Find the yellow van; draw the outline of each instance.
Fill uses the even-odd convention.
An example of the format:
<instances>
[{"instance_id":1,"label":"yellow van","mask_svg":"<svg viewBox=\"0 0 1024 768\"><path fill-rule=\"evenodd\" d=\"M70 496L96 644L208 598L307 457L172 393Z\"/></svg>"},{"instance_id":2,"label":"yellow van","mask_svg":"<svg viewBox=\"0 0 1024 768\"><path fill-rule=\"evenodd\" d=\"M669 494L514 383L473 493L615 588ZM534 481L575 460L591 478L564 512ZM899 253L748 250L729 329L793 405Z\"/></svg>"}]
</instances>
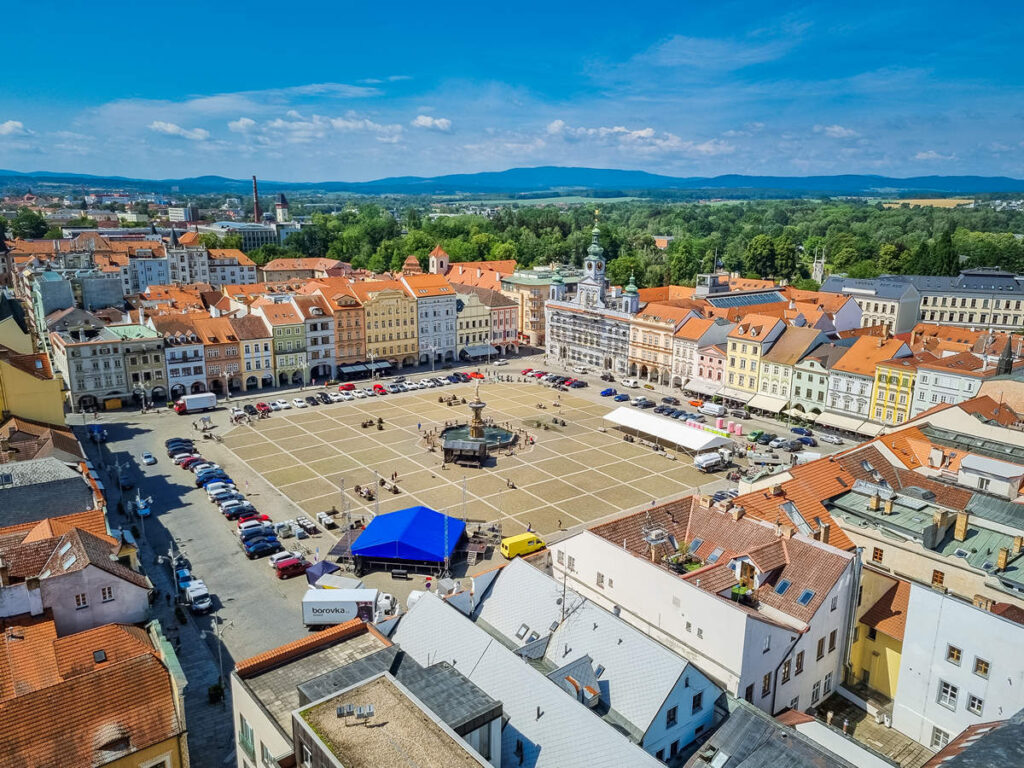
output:
<instances>
[{"instance_id":1,"label":"yellow van","mask_svg":"<svg viewBox=\"0 0 1024 768\"><path fill-rule=\"evenodd\" d=\"M538 537L535 533L528 532L502 539L500 546L501 553L505 558L510 560L518 556L524 556L538 551L546 547L545 542Z\"/></svg>"}]
</instances>

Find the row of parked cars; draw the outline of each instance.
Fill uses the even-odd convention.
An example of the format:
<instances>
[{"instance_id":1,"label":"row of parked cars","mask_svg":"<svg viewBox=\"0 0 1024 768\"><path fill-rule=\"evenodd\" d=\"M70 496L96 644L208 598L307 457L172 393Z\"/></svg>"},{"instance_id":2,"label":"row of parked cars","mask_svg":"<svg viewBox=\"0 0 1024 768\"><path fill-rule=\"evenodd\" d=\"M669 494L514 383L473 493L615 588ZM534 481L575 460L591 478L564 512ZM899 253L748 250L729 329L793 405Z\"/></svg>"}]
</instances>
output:
<instances>
[{"instance_id":1,"label":"row of parked cars","mask_svg":"<svg viewBox=\"0 0 1024 768\"><path fill-rule=\"evenodd\" d=\"M572 377L548 372L535 370L531 368L526 368L521 371L521 375L532 377L555 388L561 388L563 392L572 389L582 388L587 386L587 382L581 379L577 379ZM574 370L581 373L586 372L586 368L578 365Z\"/></svg>"},{"instance_id":2,"label":"row of parked cars","mask_svg":"<svg viewBox=\"0 0 1024 768\"><path fill-rule=\"evenodd\" d=\"M781 436L762 430L753 430L747 436L748 442L772 448L779 448L793 452L799 451L806 447L814 447L818 446L818 440L835 445L843 445L843 440L837 436L829 434L819 435L817 440L809 428L799 427L793 427L789 432L797 437Z\"/></svg>"}]
</instances>

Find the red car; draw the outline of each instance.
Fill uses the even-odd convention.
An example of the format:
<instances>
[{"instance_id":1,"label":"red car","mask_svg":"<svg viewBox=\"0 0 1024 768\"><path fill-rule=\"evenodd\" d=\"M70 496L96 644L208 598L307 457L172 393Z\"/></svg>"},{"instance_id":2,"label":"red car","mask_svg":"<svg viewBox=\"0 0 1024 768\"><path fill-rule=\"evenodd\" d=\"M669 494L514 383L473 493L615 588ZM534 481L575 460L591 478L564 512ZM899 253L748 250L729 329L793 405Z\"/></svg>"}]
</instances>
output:
<instances>
[{"instance_id":1,"label":"red car","mask_svg":"<svg viewBox=\"0 0 1024 768\"><path fill-rule=\"evenodd\" d=\"M373 388L378 396L382 396L387 394L387 391L383 385L378 383L379 384L374 384Z\"/></svg>"},{"instance_id":2,"label":"red car","mask_svg":"<svg viewBox=\"0 0 1024 768\"><path fill-rule=\"evenodd\" d=\"M295 558L287 558L274 563L275 573L278 579L284 579L303 574L312 565L309 562Z\"/></svg>"},{"instance_id":3,"label":"red car","mask_svg":"<svg viewBox=\"0 0 1024 768\"><path fill-rule=\"evenodd\" d=\"M484 379L485 377L482 373L474 371L469 373L468 376L473 379Z\"/></svg>"},{"instance_id":4,"label":"red car","mask_svg":"<svg viewBox=\"0 0 1024 768\"><path fill-rule=\"evenodd\" d=\"M534 371L531 375L535 378L540 378L548 374L547 373L546 371Z\"/></svg>"},{"instance_id":5,"label":"red car","mask_svg":"<svg viewBox=\"0 0 1024 768\"><path fill-rule=\"evenodd\" d=\"M180 466L185 469L191 469L192 466L199 463L205 462L205 459L202 457L197 455L182 462Z\"/></svg>"},{"instance_id":6,"label":"red car","mask_svg":"<svg viewBox=\"0 0 1024 768\"><path fill-rule=\"evenodd\" d=\"M249 521L270 522L271 518L265 514L260 514L251 510L240 515L237 518L238 522L237 524L239 528L243 525L242 524Z\"/></svg>"},{"instance_id":7,"label":"red car","mask_svg":"<svg viewBox=\"0 0 1024 768\"><path fill-rule=\"evenodd\" d=\"M264 414L272 412L272 408L268 404L264 402L259 402L254 405L256 409L259 413Z\"/></svg>"},{"instance_id":8,"label":"red car","mask_svg":"<svg viewBox=\"0 0 1024 768\"><path fill-rule=\"evenodd\" d=\"M338 390L339 392L354 391L356 388L355 384L350 382L351 383L346 383L339 385Z\"/></svg>"},{"instance_id":9,"label":"red car","mask_svg":"<svg viewBox=\"0 0 1024 768\"><path fill-rule=\"evenodd\" d=\"M526 368L521 371L521 375L525 375L529 374L534 370L531 368Z\"/></svg>"}]
</instances>

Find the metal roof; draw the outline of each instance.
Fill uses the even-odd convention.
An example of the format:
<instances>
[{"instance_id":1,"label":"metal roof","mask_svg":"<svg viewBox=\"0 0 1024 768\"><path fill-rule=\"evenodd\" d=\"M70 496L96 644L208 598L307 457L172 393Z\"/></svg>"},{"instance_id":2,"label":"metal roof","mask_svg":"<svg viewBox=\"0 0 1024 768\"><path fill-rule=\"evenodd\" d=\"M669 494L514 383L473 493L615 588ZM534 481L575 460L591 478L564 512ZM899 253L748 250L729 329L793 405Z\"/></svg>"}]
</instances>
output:
<instances>
[{"instance_id":1,"label":"metal roof","mask_svg":"<svg viewBox=\"0 0 1024 768\"><path fill-rule=\"evenodd\" d=\"M773 303L787 302L786 298L778 291L768 291L757 293L735 293L708 296L705 300L715 308L728 308Z\"/></svg>"},{"instance_id":2,"label":"metal roof","mask_svg":"<svg viewBox=\"0 0 1024 768\"><path fill-rule=\"evenodd\" d=\"M924 423L920 428L924 435L932 441L950 447L954 447L1000 460L1011 459L1018 459L1024 462L1024 444L1012 444L961 433Z\"/></svg>"}]
</instances>

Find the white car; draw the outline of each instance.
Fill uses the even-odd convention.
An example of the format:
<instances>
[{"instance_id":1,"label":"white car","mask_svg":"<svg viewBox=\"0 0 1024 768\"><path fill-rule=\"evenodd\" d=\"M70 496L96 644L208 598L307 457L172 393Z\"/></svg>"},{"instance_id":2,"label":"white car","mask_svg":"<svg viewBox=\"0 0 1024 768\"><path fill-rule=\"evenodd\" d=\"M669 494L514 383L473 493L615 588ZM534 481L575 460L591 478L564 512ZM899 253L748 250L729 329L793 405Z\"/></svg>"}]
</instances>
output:
<instances>
[{"instance_id":1,"label":"white car","mask_svg":"<svg viewBox=\"0 0 1024 768\"><path fill-rule=\"evenodd\" d=\"M276 564L276 563L286 559L295 558L301 560L305 559L300 552L287 551L283 551L273 554L268 559L272 569Z\"/></svg>"},{"instance_id":2,"label":"white car","mask_svg":"<svg viewBox=\"0 0 1024 768\"><path fill-rule=\"evenodd\" d=\"M307 408L308 404L303 399L299 398L294 398L291 403L297 408Z\"/></svg>"},{"instance_id":3,"label":"white car","mask_svg":"<svg viewBox=\"0 0 1024 768\"><path fill-rule=\"evenodd\" d=\"M638 388L640 385L638 380L634 378L626 378L621 380L621 384L626 387L633 388Z\"/></svg>"},{"instance_id":4,"label":"white car","mask_svg":"<svg viewBox=\"0 0 1024 768\"><path fill-rule=\"evenodd\" d=\"M507 360L501 359L497 360L496 359L493 363L494 366L504 366L509 364ZM584 371L580 371L578 372L582 372Z\"/></svg>"},{"instance_id":5,"label":"white car","mask_svg":"<svg viewBox=\"0 0 1024 768\"><path fill-rule=\"evenodd\" d=\"M337 393L339 401L348 402L354 400L355 396L352 392L346 391Z\"/></svg>"},{"instance_id":6,"label":"white car","mask_svg":"<svg viewBox=\"0 0 1024 768\"><path fill-rule=\"evenodd\" d=\"M355 398L360 399L364 399L368 397L366 391L361 389L356 389L351 393Z\"/></svg>"},{"instance_id":7,"label":"white car","mask_svg":"<svg viewBox=\"0 0 1024 768\"><path fill-rule=\"evenodd\" d=\"M235 484L219 482L208 485L207 488L208 497L212 500L217 493L224 491L237 491Z\"/></svg>"},{"instance_id":8,"label":"white car","mask_svg":"<svg viewBox=\"0 0 1024 768\"><path fill-rule=\"evenodd\" d=\"M389 393L394 394L399 392L404 391L402 385L393 383L393 384L386 385L385 389Z\"/></svg>"},{"instance_id":9,"label":"white car","mask_svg":"<svg viewBox=\"0 0 1024 768\"><path fill-rule=\"evenodd\" d=\"M284 410L289 409L293 406L289 402L283 399L279 399L274 401L270 405L277 410L277 409Z\"/></svg>"},{"instance_id":10,"label":"white car","mask_svg":"<svg viewBox=\"0 0 1024 768\"><path fill-rule=\"evenodd\" d=\"M335 403L342 402L343 398L342 399L341 393L334 392L332 393L328 393L328 397L331 401Z\"/></svg>"},{"instance_id":11,"label":"white car","mask_svg":"<svg viewBox=\"0 0 1024 768\"><path fill-rule=\"evenodd\" d=\"M823 442L836 445L842 445L843 441L840 437L830 434L821 434L817 436L817 439Z\"/></svg>"},{"instance_id":12,"label":"white car","mask_svg":"<svg viewBox=\"0 0 1024 768\"><path fill-rule=\"evenodd\" d=\"M584 374L588 372L588 369L584 366L575 366L572 370L576 373L580 374Z\"/></svg>"},{"instance_id":13,"label":"white car","mask_svg":"<svg viewBox=\"0 0 1024 768\"><path fill-rule=\"evenodd\" d=\"M230 412L232 417L241 417L245 415L244 411L240 408L236 407L233 407Z\"/></svg>"},{"instance_id":14,"label":"white car","mask_svg":"<svg viewBox=\"0 0 1024 768\"><path fill-rule=\"evenodd\" d=\"M364 393L366 397L372 397L376 396L376 391L371 388L363 388L365 389L359 391L365 392Z\"/></svg>"}]
</instances>

